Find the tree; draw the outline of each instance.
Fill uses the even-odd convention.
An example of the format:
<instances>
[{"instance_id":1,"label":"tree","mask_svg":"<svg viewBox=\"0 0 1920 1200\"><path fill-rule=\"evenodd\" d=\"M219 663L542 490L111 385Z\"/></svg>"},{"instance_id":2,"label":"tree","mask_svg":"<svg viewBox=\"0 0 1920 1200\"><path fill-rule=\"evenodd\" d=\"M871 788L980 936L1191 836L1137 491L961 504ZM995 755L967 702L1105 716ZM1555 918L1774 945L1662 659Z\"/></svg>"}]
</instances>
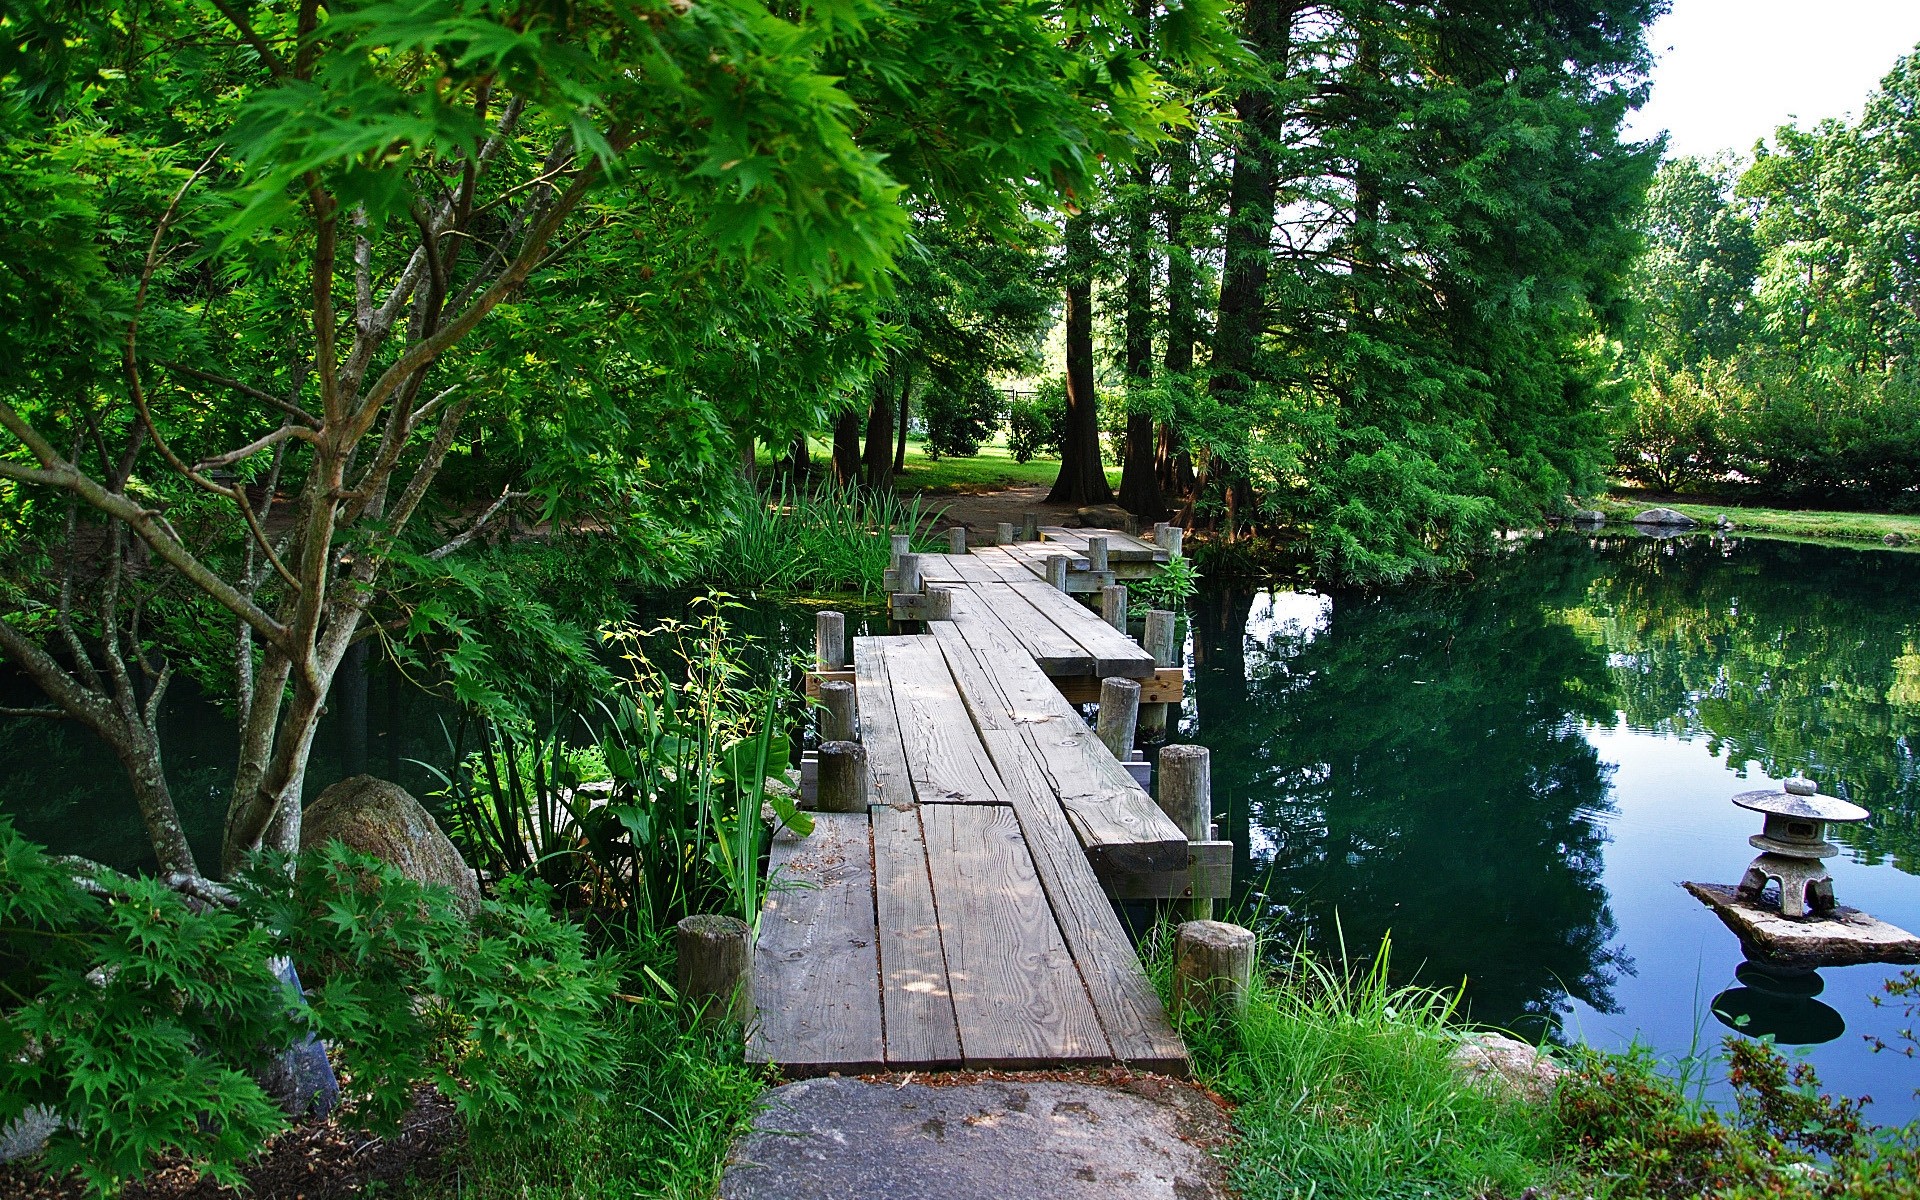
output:
<instances>
[{"instance_id":1,"label":"tree","mask_svg":"<svg viewBox=\"0 0 1920 1200\"><path fill-rule=\"evenodd\" d=\"M229 660L242 734L222 857L229 868L256 848L295 846L307 754L334 676L387 588L461 551L512 496L430 529L436 477L469 420L523 421L552 516L582 478L609 499L664 482L636 458L732 464L743 445L779 444L852 394L874 304L908 225L907 200L957 196L1005 212L1049 189L1085 188L1095 155L1122 152L1163 115L1151 63L1056 37L1058 12L999 4L876 4L859 16L808 10L789 21L745 0L688 6L627 0L526 9L480 0L248 9L218 3L219 21L179 0L122 23L112 12L48 3L17 6L0 19L1 211L15 215L1 277L18 320L0 334L0 421L17 441L1 460L12 571L0 648L128 763L164 869L197 871L173 813L153 727L172 672ZM664 279L748 288L697 308L697 337L662 331ZM616 309L599 325L566 314L595 284ZM448 615L425 610L376 636L406 636ZM832 335L810 349L800 325L823 320ZM566 383L551 399L528 393L555 374Z\"/></svg>"},{"instance_id":2,"label":"tree","mask_svg":"<svg viewBox=\"0 0 1920 1200\"><path fill-rule=\"evenodd\" d=\"M1066 417L1061 446L1061 467L1046 500L1051 503L1086 505L1109 503L1113 496L1105 475L1099 437L1099 418L1093 352L1093 285L1095 249L1091 215L1085 211L1069 215L1065 222L1063 274L1065 297Z\"/></svg>"}]
</instances>

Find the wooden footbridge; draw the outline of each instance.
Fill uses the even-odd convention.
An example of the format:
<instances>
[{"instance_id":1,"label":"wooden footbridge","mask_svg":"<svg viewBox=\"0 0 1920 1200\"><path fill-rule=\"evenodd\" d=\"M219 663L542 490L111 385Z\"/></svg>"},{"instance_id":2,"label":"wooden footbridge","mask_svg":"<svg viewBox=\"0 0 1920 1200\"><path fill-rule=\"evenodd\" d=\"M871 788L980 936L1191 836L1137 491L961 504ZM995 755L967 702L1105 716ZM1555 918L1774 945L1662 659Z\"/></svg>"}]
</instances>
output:
<instances>
[{"instance_id":1,"label":"wooden footbridge","mask_svg":"<svg viewBox=\"0 0 1920 1200\"><path fill-rule=\"evenodd\" d=\"M803 792L818 809L811 837L777 834L752 970L756 1018L748 1056L798 1074L946 1068L1028 1068L1119 1063L1183 1074L1187 1057L1111 901L1117 898L1202 898L1227 894L1231 845L1212 840L1203 751L1185 751L1168 812L1144 790L1147 766L1132 749L1137 715L1180 700L1180 669L1172 663L1171 615L1150 613L1149 650L1125 635L1123 579L1153 572L1177 551L1177 530L1150 544L1113 531L1033 529L1025 543L1002 526L1003 544L934 555L897 554L889 582L896 628L925 631L853 639L850 669L835 614L823 614L817 666L808 687L825 698L821 754L804 767ZM1105 617L1074 599L1069 590L1102 591ZM1082 719L1079 702L1101 700L1097 729Z\"/></svg>"}]
</instances>

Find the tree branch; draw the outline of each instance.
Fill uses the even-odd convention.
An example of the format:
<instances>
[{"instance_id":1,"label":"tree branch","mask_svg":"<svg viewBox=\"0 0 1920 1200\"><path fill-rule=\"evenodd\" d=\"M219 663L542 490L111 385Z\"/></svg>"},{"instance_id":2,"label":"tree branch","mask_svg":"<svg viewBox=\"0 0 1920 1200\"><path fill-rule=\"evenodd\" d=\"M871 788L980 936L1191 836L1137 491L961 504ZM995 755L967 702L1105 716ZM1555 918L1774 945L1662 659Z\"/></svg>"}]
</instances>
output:
<instances>
[{"instance_id":1,"label":"tree branch","mask_svg":"<svg viewBox=\"0 0 1920 1200\"><path fill-rule=\"evenodd\" d=\"M438 561L457 551L472 541L484 527L509 501L526 497L529 493L512 491L509 485L501 494L473 523L466 531L426 555L428 559Z\"/></svg>"}]
</instances>

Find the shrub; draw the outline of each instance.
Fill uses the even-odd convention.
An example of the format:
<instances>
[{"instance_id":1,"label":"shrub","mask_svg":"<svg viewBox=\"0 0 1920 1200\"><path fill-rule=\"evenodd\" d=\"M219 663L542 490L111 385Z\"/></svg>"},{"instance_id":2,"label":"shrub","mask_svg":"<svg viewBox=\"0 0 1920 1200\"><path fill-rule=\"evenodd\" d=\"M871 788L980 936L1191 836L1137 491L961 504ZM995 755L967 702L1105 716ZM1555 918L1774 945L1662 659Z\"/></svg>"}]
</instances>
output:
<instances>
[{"instance_id":1,"label":"shrub","mask_svg":"<svg viewBox=\"0 0 1920 1200\"><path fill-rule=\"evenodd\" d=\"M1064 375L1043 380L1032 399L1016 399L1010 405L1008 423L1008 449L1015 462L1025 463L1036 457L1058 457L1064 435L1067 409Z\"/></svg>"},{"instance_id":2,"label":"shrub","mask_svg":"<svg viewBox=\"0 0 1920 1200\"><path fill-rule=\"evenodd\" d=\"M878 590L891 559L891 534L920 534L939 514L922 512L919 501L902 501L890 491L840 485L829 479L810 489L781 482L768 492L749 492L742 497L725 532L712 545L706 557L705 576L713 585L743 590L815 593L843 590L865 593Z\"/></svg>"},{"instance_id":3,"label":"shrub","mask_svg":"<svg viewBox=\"0 0 1920 1200\"><path fill-rule=\"evenodd\" d=\"M416 1084L428 1082L452 1100L482 1143L506 1130L548 1128L604 1083L610 1068L602 1025L613 987L610 965L587 954L581 930L553 918L538 887L510 884L484 903L471 926L458 920L450 896L336 844L293 861L261 859L236 884L232 908L190 901L158 881L76 868L48 856L0 819L0 1101L0 1122L42 1105L63 1121L46 1145L45 1166L57 1174L75 1170L99 1194L112 1194L164 1156L177 1156L224 1185L240 1183L240 1166L287 1122L250 1072L268 1056L313 1033L330 1043L347 1076L347 1116L373 1128L394 1126ZM291 956L313 986L305 1000L286 987L271 967L280 956Z\"/></svg>"}]
</instances>

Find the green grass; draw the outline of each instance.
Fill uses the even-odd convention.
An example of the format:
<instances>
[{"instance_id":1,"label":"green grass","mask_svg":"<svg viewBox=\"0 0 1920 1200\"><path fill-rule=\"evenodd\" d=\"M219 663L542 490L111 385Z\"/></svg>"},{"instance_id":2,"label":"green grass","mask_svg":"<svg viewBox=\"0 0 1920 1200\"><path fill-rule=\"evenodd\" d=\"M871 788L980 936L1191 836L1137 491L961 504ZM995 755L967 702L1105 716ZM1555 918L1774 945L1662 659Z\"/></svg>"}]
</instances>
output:
<instances>
[{"instance_id":1,"label":"green grass","mask_svg":"<svg viewBox=\"0 0 1920 1200\"><path fill-rule=\"evenodd\" d=\"M621 1052L614 1083L604 1099L585 1102L579 1120L551 1139L517 1141L467 1152L452 1177L413 1192L408 1200L706 1200L715 1194L730 1145L749 1125L765 1082L763 1072L744 1065L740 1030L705 1033L692 1030L685 1015L650 984L651 995L627 1004L617 1020ZM666 975L672 976L671 953L660 956Z\"/></svg>"},{"instance_id":2,"label":"green grass","mask_svg":"<svg viewBox=\"0 0 1920 1200\"><path fill-rule=\"evenodd\" d=\"M1195 1019L1183 1023L1198 1078L1239 1104L1234 1117L1238 1139L1225 1148L1235 1185L1248 1197L1313 1197L1317 1200L1393 1200L1420 1197L1518 1196L1529 1187L1552 1188L1566 1173L1556 1162L1556 1123L1552 1112L1467 1083L1449 1059L1458 1042L1450 999L1434 992L1393 987L1387 982L1384 951L1370 969L1352 978L1303 957L1280 979L1259 981L1237 1029Z\"/></svg>"},{"instance_id":3,"label":"green grass","mask_svg":"<svg viewBox=\"0 0 1920 1200\"><path fill-rule=\"evenodd\" d=\"M1059 471L1058 459L1036 458L1024 463L1016 462L1006 448L1004 437L996 434L975 456L965 458L943 457L936 461L927 457L924 442L910 437L904 470L895 476L896 491L932 496L976 493L1028 486L1051 486ZM814 439L811 452L816 466L831 459L831 444ZM1110 485L1118 487L1120 472L1119 467L1106 467ZM763 471L773 464L763 449L758 460Z\"/></svg>"},{"instance_id":4,"label":"green grass","mask_svg":"<svg viewBox=\"0 0 1920 1200\"><path fill-rule=\"evenodd\" d=\"M1724 504L1703 504L1646 500L1626 491L1617 491L1596 506L1613 520L1625 522L1637 513L1653 506L1669 507L1709 525L1723 513L1734 522L1735 532L1810 541L1882 542L1890 534L1905 538L1909 548L1920 549L1920 515L1908 515L1785 509Z\"/></svg>"}]
</instances>

